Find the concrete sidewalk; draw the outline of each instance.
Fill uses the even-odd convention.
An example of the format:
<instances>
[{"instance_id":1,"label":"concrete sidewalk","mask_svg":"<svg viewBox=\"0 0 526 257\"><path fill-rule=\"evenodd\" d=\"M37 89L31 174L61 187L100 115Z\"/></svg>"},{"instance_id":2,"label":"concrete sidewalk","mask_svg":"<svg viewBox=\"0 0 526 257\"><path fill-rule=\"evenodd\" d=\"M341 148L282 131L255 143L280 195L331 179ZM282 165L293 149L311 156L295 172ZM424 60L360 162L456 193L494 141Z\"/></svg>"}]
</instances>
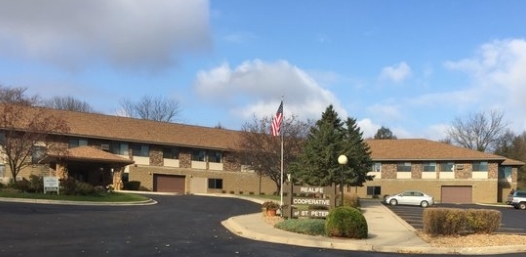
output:
<instances>
[{"instance_id":1,"label":"concrete sidewalk","mask_svg":"<svg viewBox=\"0 0 526 257\"><path fill-rule=\"evenodd\" d=\"M374 200L365 200L361 202L364 215L368 223L369 235L367 239L352 239L332 238L320 236L312 236L290 232L275 228L263 220L261 213L258 213L232 217L222 222L223 226L239 236L255 240L284 244L321 248L362 251L390 252L403 253L448 254L468 254L472 255L481 254L486 254L513 253L526 251L526 246L472 247L474 248L462 248L432 247L418 236L415 229L400 218L385 206L378 201Z\"/></svg>"}]
</instances>

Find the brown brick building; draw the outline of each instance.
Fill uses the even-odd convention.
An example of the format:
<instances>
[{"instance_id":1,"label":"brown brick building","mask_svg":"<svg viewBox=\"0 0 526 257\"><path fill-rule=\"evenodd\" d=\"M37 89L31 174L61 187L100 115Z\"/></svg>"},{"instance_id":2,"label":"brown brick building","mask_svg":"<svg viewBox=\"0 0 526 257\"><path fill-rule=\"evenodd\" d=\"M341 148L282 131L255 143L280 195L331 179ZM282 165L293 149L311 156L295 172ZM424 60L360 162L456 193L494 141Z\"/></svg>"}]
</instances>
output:
<instances>
[{"instance_id":1,"label":"brown brick building","mask_svg":"<svg viewBox=\"0 0 526 257\"><path fill-rule=\"evenodd\" d=\"M120 186L120 177L130 181L140 181L143 190L185 193L203 193L270 194L275 193L276 185L269 179L258 175L244 166L234 154L236 142L240 137L242 132L238 131L145 120L99 114L54 110L48 109L50 113L65 120L70 128L69 133L53 136L55 143L67 145L68 153L64 156L49 153L45 165L35 165L23 170L20 175L26 177L32 174L50 174L60 176L68 175L96 185L116 184ZM480 152L423 139L398 139L396 140L366 140L371 148L374 164L369 174L375 175L375 179L358 188L350 187L346 188L347 192L355 192L362 197L375 197L410 189L418 189L434 196L436 201L449 202L500 202L512 188L517 188L517 169L525 163L492 154ZM10 175L0 157L0 179L7 181Z\"/></svg>"}]
</instances>

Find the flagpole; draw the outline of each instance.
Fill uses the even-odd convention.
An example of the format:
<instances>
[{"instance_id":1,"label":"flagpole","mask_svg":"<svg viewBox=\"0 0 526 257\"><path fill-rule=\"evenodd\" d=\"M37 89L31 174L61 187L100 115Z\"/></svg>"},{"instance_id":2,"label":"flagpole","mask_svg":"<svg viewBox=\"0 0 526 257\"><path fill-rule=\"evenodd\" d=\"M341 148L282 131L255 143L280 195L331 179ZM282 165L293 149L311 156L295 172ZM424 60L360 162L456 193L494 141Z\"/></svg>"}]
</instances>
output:
<instances>
[{"instance_id":1,"label":"flagpole","mask_svg":"<svg viewBox=\"0 0 526 257\"><path fill-rule=\"evenodd\" d=\"M284 176L283 172L284 162L284 154L283 156L284 148L283 140L284 136L284 130L280 129L281 131L281 164L280 183L280 200L281 212L281 216L283 216L283 180ZM285 120L284 115L284 110L283 113L283 120ZM282 97L282 104L283 102L283 95ZM283 122L282 123L283 125Z\"/></svg>"}]
</instances>

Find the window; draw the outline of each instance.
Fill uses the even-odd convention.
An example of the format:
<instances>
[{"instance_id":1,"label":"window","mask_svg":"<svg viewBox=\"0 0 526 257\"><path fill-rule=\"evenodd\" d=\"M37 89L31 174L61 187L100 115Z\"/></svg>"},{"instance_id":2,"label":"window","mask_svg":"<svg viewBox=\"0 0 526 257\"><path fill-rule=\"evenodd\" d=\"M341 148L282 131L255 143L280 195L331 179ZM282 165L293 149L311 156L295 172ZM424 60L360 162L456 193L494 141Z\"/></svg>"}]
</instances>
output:
<instances>
[{"instance_id":1,"label":"window","mask_svg":"<svg viewBox=\"0 0 526 257\"><path fill-rule=\"evenodd\" d=\"M32 162L33 164L37 164L44 159L45 155L46 155L47 149L45 146L33 146L32 151Z\"/></svg>"},{"instance_id":2,"label":"window","mask_svg":"<svg viewBox=\"0 0 526 257\"><path fill-rule=\"evenodd\" d=\"M510 166L500 166L499 169L499 178L507 178L505 179L511 178L512 172L512 167Z\"/></svg>"},{"instance_id":3,"label":"window","mask_svg":"<svg viewBox=\"0 0 526 257\"><path fill-rule=\"evenodd\" d=\"M122 182L129 182L129 173L124 172L122 175Z\"/></svg>"},{"instance_id":4,"label":"window","mask_svg":"<svg viewBox=\"0 0 526 257\"><path fill-rule=\"evenodd\" d=\"M208 181L208 188L211 189L221 189L223 188L222 183L223 185L223 180L221 179L217 179L209 178Z\"/></svg>"},{"instance_id":5,"label":"window","mask_svg":"<svg viewBox=\"0 0 526 257\"><path fill-rule=\"evenodd\" d=\"M375 196L376 195L381 195L381 187L379 186L368 186L367 189L367 195Z\"/></svg>"},{"instance_id":6,"label":"window","mask_svg":"<svg viewBox=\"0 0 526 257\"><path fill-rule=\"evenodd\" d=\"M436 163L434 162L424 162L423 165L423 171L426 172L435 172L436 170Z\"/></svg>"},{"instance_id":7,"label":"window","mask_svg":"<svg viewBox=\"0 0 526 257\"><path fill-rule=\"evenodd\" d=\"M192 151L192 161L200 161L205 162L206 152L207 151L203 150L196 149Z\"/></svg>"},{"instance_id":8,"label":"window","mask_svg":"<svg viewBox=\"0 0 526 257\"><path fill-rule=\"evenodd\" d=\"M148 145L138 144L133 144L131 147L133 156L138 156L149 157L149 147Z\"/></svg>"},{"instance_id":9,"label":"window","mask_svg":"<svg viewBox=\"0 0 526 257\"><path fill-rule=\"evenodd\" d=\"M112 142L111 148L111 152L115 154L124 155L128 156L129 154L129 148L128 143L116 142Z\"/></svg>"},{"instance_id":10,"label":"window","mask_svg":"<svg viewBox=\"0 0 526 257\"><path fill-rule=\"evenodd\" d=\"M5 177L5 166L4 164L0 164L0 177Z\"/></svg>"},{"instance_id":11,"label":"window","mask_svg":"<svg viewBox=\"0 0 526 257\"><path fill-rule=\"evenodd\" d=\"M172 159L179 159L179 153L178 148L170 147L167 147L163 148L163 158Z\"/></svg>"},{"instance_id":12,"label":"window","mask_svg":"<svg viewBox=\"0 0 526 257\"><path fill-rule=\"evenodd\" d=\"M397 172L410 172L411 170L411 162L401 162L397 164Z\"/></svg>"},{"instance_id":13,"label":"window","mask_svg":"<svg viewBox=\"0 0 526 257\"><path fill-rule=\"evenodd\" d=\"M72 148L82 146L86 146L88 145L88 141L87 139L77 138L70 138L69 141L69 148Z\"/></svg>"},{"instance_id":14,"label":"window","mask_svg":"<svg viewBox=\"0 0 526 257\"><path fill-rule=\"evenodd\" d=\"M374 162L372 167L372 171L375 172L381 172L381 163L379 162Z\"/></svg>"},{"instance_id":15,"label":"window","mask_svg":"<svg viewBox=\"0 0 526 257\"><path fill-rule=\"evenodd\" d=\"M208 156L208 161L210 162L221 163L222 161L222 152L216 151L210 151L210 152Z\"/></svg>"},{"instance_id":16,"label":"window","mask_svg":"<svg viewBox=\"0 0 526 257\"><path fill-rule=\"evenodd\" d=\"M441 163L440 164L440 171L443 172L452 172L454 171L454 167L455 163L453 162L443 162Z\"/></svg>"},{"instance_id":17,"label":"window","mask_svg":"<svg viewBox=\"0 0 526 257\"><path fill-rule=\"evenodd\" d=\"M484 162L473 162L472 167L474 172L475 171L480 171L485 172L483 171L488 171L488 162L482 161Z\"/></svg>"}]
</instances>

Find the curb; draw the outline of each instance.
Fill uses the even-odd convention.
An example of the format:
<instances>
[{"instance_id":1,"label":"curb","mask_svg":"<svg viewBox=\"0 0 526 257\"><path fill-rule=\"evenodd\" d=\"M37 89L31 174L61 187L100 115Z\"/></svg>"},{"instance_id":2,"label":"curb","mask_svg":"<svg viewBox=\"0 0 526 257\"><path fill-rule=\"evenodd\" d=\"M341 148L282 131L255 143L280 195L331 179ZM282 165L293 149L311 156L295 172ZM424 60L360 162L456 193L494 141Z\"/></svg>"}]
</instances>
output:
<instances>
[{"instance_id":1,"label":"curb","mask_svg":"<svg viewBox=\"0 0 526 257\"><path fill-rule=\"evenodd\" d=\"M7 202L20 202L25 203L48 204L72 205L93 206L130 206L153 205L158 202L152 199L142 201L130 202L100 202L78 201L57 200L37 199L11 198L0 197L0 201Z\"/></svg>"}]
</instances>

